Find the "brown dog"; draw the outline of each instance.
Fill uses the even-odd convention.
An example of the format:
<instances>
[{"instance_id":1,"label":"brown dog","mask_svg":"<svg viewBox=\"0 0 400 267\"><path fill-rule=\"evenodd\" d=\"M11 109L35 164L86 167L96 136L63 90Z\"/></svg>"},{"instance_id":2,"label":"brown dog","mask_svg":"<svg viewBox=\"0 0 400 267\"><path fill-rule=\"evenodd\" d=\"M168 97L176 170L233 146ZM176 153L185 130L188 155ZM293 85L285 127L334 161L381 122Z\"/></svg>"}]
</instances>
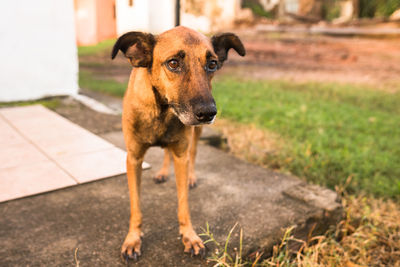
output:
<instances>
[{"instance_id":1,"label":"brown dog","mask_svg":"<svg viewBox=\"0 0 400 267\"><path fill-rule=\"evenodd\" d=\"M190 172L191 178L190 185L195 185L193 165L196 148L195 144L202 130L195 125L212 123L217 112L215 102L211 93L211 80L216 70L220 68L227 57L229 49L233 48L241 56L245 56L245 49L237 36L231 33L226 33L214 36L211 41L203 35L190 29L180 26L156 36L147 33L131 32L122 35L115 44L112 53L113 59L120 49L133 66L127 90L124 97L122 123L127 152L127 173L130 196L131 214L129 231L122 246L121 252L124 257L136 260L140 254L142 217L139 204L139 189L141 181L142 164L145 152L151 146L161 146L167 148L172 154L176 176L176 181L178 200L178 218L185 252L191 252L197 255L205 255L205 248L202 241L195 232L191 223L188 202L188 177ZM168 173L164 168L155 179L163 180ZM169 162L168 151L166 150L167 161L164 166Z\"/></svg>"}]
</instances>

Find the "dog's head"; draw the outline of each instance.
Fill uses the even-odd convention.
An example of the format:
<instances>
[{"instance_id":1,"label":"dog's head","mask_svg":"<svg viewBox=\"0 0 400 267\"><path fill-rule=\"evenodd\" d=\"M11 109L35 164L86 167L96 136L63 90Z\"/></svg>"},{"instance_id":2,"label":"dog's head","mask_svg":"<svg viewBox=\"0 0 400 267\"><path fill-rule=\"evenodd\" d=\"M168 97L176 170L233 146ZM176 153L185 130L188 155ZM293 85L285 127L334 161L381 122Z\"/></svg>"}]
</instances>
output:
<instances>
[{"instance_id":1,"label":"dog's head","mask_svg":"<svg viewBox=\"0 0 400 267\"><path fill-rule=\"evenodd\" d=\"M223 63L227 59L228 51L232 48L241 56L245 56L245 50L243 44L237 36L231 33L226 33L215 35L210 40L205 36L195 31L185 27L179 26L156 36L147 33L137 32L129 32L121 36L115 44L112 53L113 59L120 49L130 61L133 67L147 67L155 92L170 106L184 125L195 125L213 122L217 111L214 99L211 93L211 80L215 71L222 67Z\"/></svg>"}]
</instances>

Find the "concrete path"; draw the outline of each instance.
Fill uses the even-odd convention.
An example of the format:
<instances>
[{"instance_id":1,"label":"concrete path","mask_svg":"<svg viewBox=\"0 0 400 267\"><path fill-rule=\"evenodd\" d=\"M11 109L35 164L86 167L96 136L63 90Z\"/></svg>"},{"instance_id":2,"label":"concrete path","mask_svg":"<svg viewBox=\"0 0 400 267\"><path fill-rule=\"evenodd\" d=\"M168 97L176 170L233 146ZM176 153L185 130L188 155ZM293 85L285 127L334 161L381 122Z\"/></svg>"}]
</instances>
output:
<instances>
[{"instance_id":1,"label":"concrete path","mask_svg":"<svg viewBox=\"0 0 400 267\"><path fill-rule=\"evenodd\" d=\"M125 175L121 175L44 194L0 204L0 266L65 266L76 265L76 260L83 266L124 266L119 257L120 246L128 229L129 211L128 189ZM332 191L320 187L308 185L294 177L277 173L246 163L210 146L199 145L197 165L198 187L190 191L190 203L193 224L198 233L202 232L201 228L208 222L217 240L224 241L230 229L237 222L244 232L244 252L248 254L258 250L268 252L281 236L283 228L296 225L296 236L306 236L311 228L315 227L314 233L325 230L339 219L342 207L336 202L337 195ZM139 262L134 266L207 266L207 261L191 258L183 252L183 246L179 237L176 210L177 206L175 184L173 174L165 184L155 185L151 178L161 164L163 153L159 148L151 148L145 158L154 168L143 173L142 188L143 233L143 254ZM110 132L100 136L123 149L122 132ZM231 248L238 247L238 227L233 236Z\"/></svg>"}]
</instances>

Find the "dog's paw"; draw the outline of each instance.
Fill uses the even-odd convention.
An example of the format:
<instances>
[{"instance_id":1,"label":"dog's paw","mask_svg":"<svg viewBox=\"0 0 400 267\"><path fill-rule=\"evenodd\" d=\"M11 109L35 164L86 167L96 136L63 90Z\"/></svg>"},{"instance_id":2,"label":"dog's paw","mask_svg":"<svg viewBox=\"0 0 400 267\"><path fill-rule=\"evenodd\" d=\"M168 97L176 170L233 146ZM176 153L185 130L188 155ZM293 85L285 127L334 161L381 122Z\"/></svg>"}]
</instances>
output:
<instances>
[{"instance_id":1,"label":"dog's paw","mask_svg":"<svg viewBox=\"0 0 400 267\"><path fill-rule=\"evenodd\" d=\"M128 233L123 244L121 248L121 256L126 263L130 259L136 261L138 260L141 254L141 241L140 234L134 233Z\"/></svg>"},{"instance_id":2,"label":"dog's paw","mask_svg":"<svg viewBox=\"0 0 400 267\"><path fill-rule=\"evenodd\" d=\"M191 254L191 256L199 255L201 258L205 258L206 254L206 248L201 239L193 230L189 230L189 231L183 233L182 236L182 241L185 248L184 247L184 252L187 253Z\"/></svg>"},{"instance_id":3,"label":"dog's paw","mask_svg":"<svg viewBox=\"0 0 400 267\"><path fill-rule=\"evenodd\" d=\"M154 178L153 176L153 181L157 184L163 183L167 181L168 179L168 175L162 174L157 174Z\"/></svg>"},{"instance_id":4,"label":"dog's paw","mask_svg":"<svg viewBox=\"0 0 400 267\"><path fill-rule=\"evenodd\" d=\"M192 189L196 187L197 185L197 179L195 175L189 175L188 179L189 189Z\"/></svg>"},{"instance_id":5,"label":"dog's paw","mask_svg":"<svg viewBox=\"0 0 400 267\"><path fill-rule=\"evenodd\" d=\"M195 182L189 182L189 189L193 189L197 187L197 183Z\"/></svg>"}]
</instances>

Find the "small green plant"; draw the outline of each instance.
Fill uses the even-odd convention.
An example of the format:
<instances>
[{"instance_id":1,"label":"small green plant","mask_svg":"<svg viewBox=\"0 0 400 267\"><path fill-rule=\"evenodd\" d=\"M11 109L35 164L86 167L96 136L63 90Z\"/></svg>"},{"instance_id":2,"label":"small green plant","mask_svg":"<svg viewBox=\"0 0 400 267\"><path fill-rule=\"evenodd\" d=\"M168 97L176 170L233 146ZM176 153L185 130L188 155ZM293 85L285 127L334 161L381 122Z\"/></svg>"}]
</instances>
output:
<instances>
[{"instance_id":1,"label":"small green plant","mask_svg":"<svg viewBox=\"0 0 400 267\"><path fill-rule=\"evenodd\" d=\"M265 11L263 7L256 1L252 0L244 0L242 6L245 8L250 8L253 14L260 17L272 18L274 16L270 13L272 12Z\"/></svg>"},{"instance_id":2,"label":"small green plant","mask_svg":"<svg viewBox=\"0 0 400 267\"><path fill-rule=\"evenodd\" d=\"M212 256L208 258L208 260L215 263L214 267L215 266L219 266L228 267L233 266L235 267L246 266L247 262L244 261L242 257L242 248L243 232L241 228L240 231L239 251L235 250L235 255L230 255L229 250L229 244L231 236L236 227L237 227L238 223L235 224L229 232L225 241L223 245L215 239L214 235L210 230L208 222L206 224L206 229L202 229L203 233L199 235L209 238L204 242L205 245L210 243L215 246L215 250L212 254Z\"/></svg>"},{"instance_id":3,"label":"small green plant","mask_svg":"<svg viewBox=\"0 0 400 267\"><path fill-rule=\"evenodd\" d=\"M359 16L362 17L374 18L375 17L388 17L396 10L400 8L400 0L360 0L359 5Z\"/></svg>"},{"instance_id":4,"label":"small green plant","mask_svg":"<svg viewBox=\"0 0 400 267\"><path fill-rule=\"evenodd\" d=\"M295 228L295 226L291 226L286 229L282 238L281 242L273 247L272 256L266 259L262 262L262 266L285 266L289 267L293 266L297 266L295 259L295 255L300 252L306 243L302 240L297 239L293 235L293 231ZM291 251L289 244L292 242L301 243L302 245L299 251Z\"/></svg>"},{"instance_id":5,"label":"small green plant","mask_svg":"<svg viewBox=\"0 0 400 267\"><path fill-rule=\"evenodd\" d=\"M230 230L223 244L215 239L214 235L210 230L209 224L206 222L206 229L202 229L203 233L199 235L209 238L203 244L212 244L215 248L208 260L216 264L214 266L228 267L255 266L296 266L295 261L295 256L305 247L306 243L302 240L296 239L293 235L294 226L285 229L281 242L273 247L272 254L271 256L261 261L260 260L263 255L262 253L256 252L252 260L245 260L243 254L243 232L242 228L240 229L239 250L235 249L233 251L229 249L229 244L232 234L239 223L236 223ZM291 251L289 244L294 242L301 243L302 245L299 251Z\"/></svg>"},{"instance_id":6,"label":"small green plant","mask_svg":"<svg viewBox=\"0 0 400 267\"><path fill-rule=\"evenodd\" d=\"M322 11L323 15L322 15L326 20L331 21L336 18L340 17L341 10L340 1L336 0L332 0L334 1L324 1L322 5Z\"/></svg>"}]
</instances>

